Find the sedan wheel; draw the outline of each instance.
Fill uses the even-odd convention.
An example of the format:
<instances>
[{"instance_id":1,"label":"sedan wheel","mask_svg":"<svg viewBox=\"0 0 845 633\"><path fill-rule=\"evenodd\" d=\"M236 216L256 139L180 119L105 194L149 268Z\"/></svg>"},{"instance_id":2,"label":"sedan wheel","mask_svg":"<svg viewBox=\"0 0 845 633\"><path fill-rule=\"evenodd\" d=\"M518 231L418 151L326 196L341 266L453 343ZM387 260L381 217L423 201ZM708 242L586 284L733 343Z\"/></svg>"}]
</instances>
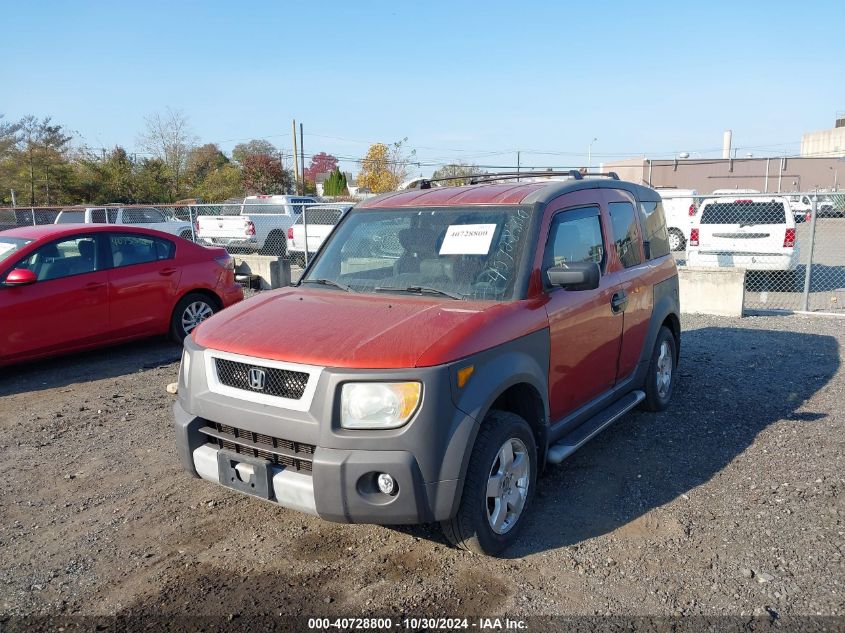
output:
<instances>
[{"instance_id":1,"label":"sedan wheel","mask_svg":"<svg viewBox=\"0 0 845 633\"><path fill-rule=\"evenodd\" d=\"M187 306L183 312L181 319L182 327L186 334L190 334L201 322L212 316L214 312L210 305L204 301L195 301Z\"/></svg>"},{"instance_id":2,"label":"sedan wheel","mask_svg":"<svg viewBox=\"0 0 845 633\"><path fill-rule=\"evenodd\" d=\"M180 343L189 335L204 321L220 310L220 303L210 296L202 293L189 293L178 302L173 311L171 321L171 337Z\"/></svg>"}]
</instances>

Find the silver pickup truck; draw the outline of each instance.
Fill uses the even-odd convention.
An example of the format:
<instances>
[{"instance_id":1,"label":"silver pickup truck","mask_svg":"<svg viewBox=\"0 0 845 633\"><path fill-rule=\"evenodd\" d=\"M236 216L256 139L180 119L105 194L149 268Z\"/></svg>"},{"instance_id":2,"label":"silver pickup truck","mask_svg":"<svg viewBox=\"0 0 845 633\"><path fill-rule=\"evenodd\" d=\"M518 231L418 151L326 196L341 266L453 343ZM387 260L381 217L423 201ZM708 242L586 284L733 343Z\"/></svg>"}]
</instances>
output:
<instances>
[{"instance_id":1,"label":"silver pickup truck","mask_svg":"<svg viewBox=\"0 0 845 633\"><path fill-rule=\"evenodd\" d=\"M304 205L317 203L314 197L281 195L259 195L246 197L238 215L198 216L197 221L197 236L200 243L257 252L270 255L285 256L287 251L287 231L302 212Z\"/></svg>"}]
</instances>

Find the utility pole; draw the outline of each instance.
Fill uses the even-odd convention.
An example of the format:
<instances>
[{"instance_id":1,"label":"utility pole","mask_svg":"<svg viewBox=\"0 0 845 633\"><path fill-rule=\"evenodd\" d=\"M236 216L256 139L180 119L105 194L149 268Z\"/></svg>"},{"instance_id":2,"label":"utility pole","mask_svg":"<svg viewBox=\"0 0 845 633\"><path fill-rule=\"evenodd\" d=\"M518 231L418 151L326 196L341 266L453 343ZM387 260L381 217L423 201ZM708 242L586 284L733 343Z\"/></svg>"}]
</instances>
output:
<instances>
[{"instance_id":1,"label":"utility pole","mask_svg":"<svg viewBox=\"0 0 845 633\"><path fill-rule=\"evenodd\" d=\"M299 179L298 154L297 145L296 124L295 119L292 122L293 149L294 167L295 192L299 194Z\"/></svg>"},{"instance_id":2,"label":"utility pole","mask_svg":"<svg viewBox=\"0 0 845 633\"><path fill-rule=\"evenodd\" d=\"M304 195L306 192L305 167L304 156L304 146L303 129L303 125L304 124L300 123L300 153L302 176L302 194Z\"/></svg>"}]
</instances>

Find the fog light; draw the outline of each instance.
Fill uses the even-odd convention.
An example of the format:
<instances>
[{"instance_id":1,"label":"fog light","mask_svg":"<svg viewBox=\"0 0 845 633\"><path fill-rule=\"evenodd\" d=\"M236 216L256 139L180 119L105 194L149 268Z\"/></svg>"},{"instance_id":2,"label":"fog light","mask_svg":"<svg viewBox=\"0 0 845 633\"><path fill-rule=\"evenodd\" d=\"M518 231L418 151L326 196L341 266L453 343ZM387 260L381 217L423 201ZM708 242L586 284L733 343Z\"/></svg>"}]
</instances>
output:
<instances>
[{"instance_id":1,"label":"fog light","mask_svg":"<svg viewBox=\"0 0 845 633\"><path fill-rule=\"evenodd\" d=\"M396 490L396 483L394 479L391 475L384 473L378 474L377 483L378 487L381 492L388 495L392 495Z\"/></svg>"}]
</instances>

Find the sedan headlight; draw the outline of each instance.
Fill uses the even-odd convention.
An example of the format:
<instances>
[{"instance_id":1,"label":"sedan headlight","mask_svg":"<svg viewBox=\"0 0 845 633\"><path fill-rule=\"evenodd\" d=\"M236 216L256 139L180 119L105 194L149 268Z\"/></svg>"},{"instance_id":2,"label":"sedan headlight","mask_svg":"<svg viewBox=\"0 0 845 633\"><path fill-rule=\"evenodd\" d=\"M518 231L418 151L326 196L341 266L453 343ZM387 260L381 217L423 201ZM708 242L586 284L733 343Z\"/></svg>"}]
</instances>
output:
<instances>
[{"instance_id":1,"label":"sedan headlight","mask_svg":"<svg viewBox=\"0 0 845 633\"><path fill-rule=\"evenodd\" d=\"M341 395L341 426L350 429L390 429L402 426L409 420L416 410L421 397L421 382L390 383L378 382L367 382L365 383L348 383L343 385Z\"/></svg>"}]
</instances>

